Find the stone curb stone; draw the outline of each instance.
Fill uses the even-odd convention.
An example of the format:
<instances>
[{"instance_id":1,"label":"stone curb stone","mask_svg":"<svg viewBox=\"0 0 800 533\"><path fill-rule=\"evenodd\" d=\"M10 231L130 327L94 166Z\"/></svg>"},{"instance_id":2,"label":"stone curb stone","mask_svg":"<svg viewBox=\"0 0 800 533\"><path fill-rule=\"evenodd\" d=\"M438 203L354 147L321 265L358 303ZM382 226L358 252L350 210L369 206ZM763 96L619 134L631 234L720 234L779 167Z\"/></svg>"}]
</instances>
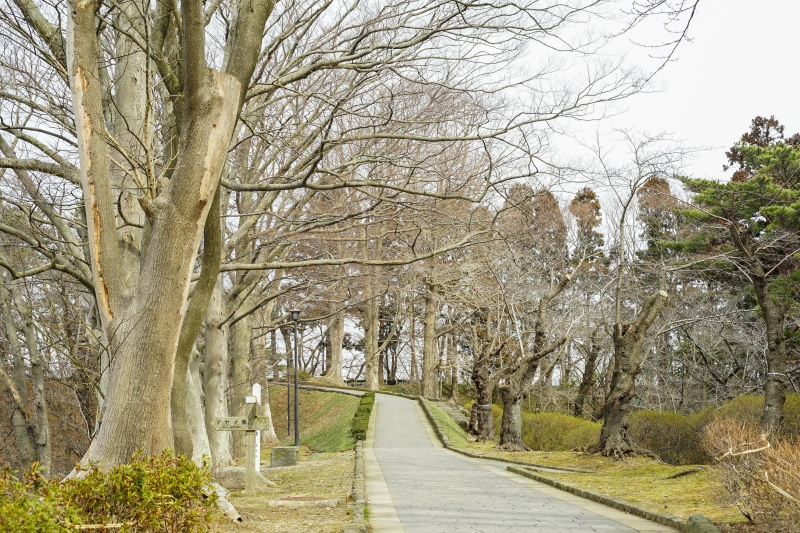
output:
<instances>
[{"instance_id":1,"label":"stone curb stone","mask_svg":"<svg viewBox=\"0 0 800 533\"><path fill-rule=\"evenodd\" d=\"M690 516L686 523L684 531L687 533L719 533L720 531L708 518L700 514L696 514Z\"/></svg>"},{"instance_id":2,"label":"stone curb stone","mask_svg":"<svg viewBox=\"0 0 800 533\"><path fill-rule=\"evenodd\" d=\"M676 516L654 512L629 503L621 499L615 498L592 492L567 484L552 479L530 470L517 467L510 466L506 469L513 473L532 479L536 481L570 493L574 495L600 503L624 512L650 520L666 526L672 527L680 531L685 531L686 521Z\"/></svg>"},{"instance_id":3,"label":"stone curb stone","mask_svg":"<svg viewBox=\"0 0 800 533\"><path fill-rule=\"evenodd\" d=\"M366 505L364 471L363 441L357 440L355 447L355 455L354 478L352 489L352 493L353 501L351 506L353 523L343 525L343 533L367 533L367 526L364 517L364 510Z\"/></svg>"}]
</instances>

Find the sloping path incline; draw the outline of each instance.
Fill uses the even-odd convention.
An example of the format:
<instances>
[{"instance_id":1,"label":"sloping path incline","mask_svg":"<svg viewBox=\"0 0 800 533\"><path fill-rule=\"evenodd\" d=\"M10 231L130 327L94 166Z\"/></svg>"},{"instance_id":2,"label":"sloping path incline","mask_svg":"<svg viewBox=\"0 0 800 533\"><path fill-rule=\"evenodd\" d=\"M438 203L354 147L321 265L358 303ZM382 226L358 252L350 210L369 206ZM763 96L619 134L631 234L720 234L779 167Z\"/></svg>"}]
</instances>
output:
<instances>
[{"instance_id":1,"label":"sloping path incline","mask_svg":"<svg viewBox=\"0 0 800 533\"><path fill-rule=\"evenodd\" d=\"M376 533L437 533L476 532L577 533L594 532L617 533L666 533L674 530L583 499L507 472L503 464L464 457L441 447L416 402L401 398L378 394L365 448L365 475L367 498L370 509L370 521Z\"/></svg>"}]
</instances>

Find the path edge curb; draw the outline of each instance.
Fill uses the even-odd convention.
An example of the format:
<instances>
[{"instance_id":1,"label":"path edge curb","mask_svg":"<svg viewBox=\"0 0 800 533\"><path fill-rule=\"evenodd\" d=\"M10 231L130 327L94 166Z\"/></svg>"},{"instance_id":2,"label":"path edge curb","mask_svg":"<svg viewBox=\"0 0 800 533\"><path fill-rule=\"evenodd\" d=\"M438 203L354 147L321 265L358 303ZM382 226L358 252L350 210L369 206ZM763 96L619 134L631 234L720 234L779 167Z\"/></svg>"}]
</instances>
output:
<instances>
[{"instance_id":1,"label":"path edge curb","mask_svg":"<svg viewBox=\"0 0 800 533\"><path fill-rule=\"evenodd\" d=\"M532 471L517 466L507 466L508 471L567 492L585 499L591 500L616 509L667 526L672 527L681 531L685 531L687 521L676 516L654 512L629 503L627 501L599 494L557 481Z\"/></svg>"},{"instance_id":2,"label":"path edge curb","mask_svg":"<svg viewBox=\"0 0 800 533\"><path fill-rule=\"evenodd\" d=\"M343 533L366 533L368 530L367 525L364 519L364 511L366 504L364 469L363 440L357 440L355 444L355 456L354 477L352 489L352 494L353 500L351 505L352 515L352 522L343 526Z\"/></svg>"}]
</instances>

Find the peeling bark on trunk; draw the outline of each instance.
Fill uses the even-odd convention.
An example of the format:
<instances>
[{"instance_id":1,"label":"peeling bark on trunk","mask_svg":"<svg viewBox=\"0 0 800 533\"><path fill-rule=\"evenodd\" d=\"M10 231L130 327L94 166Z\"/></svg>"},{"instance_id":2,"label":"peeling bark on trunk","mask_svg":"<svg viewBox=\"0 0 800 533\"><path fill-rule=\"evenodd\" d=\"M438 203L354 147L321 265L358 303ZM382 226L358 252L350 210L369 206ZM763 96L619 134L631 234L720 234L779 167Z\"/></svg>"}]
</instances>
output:
<instances>
[{"instance_id":1,"label":"peeling bark on trunk","mask_svg":"<svg viewBox=\"0 0 800 533\"><path fill-rule=\"evenodd\" d=\"M140 199L150 226L149 239L141 261L140 282L128 302L117 241L108 164L108 152L101 104L102 94L97 67L97 45L94 28L96 3L73 2L70 12L70 78L73 95L84 198L86 204L93 275L104 331L113 333L110 341L113 358L102 424L81 462L99 462L104 469L126 462L138 448L148 456L174 447L170 411L170 397L177 346L185 312L191 274L206 217L219 181L236 118L241 87L234 77L205 68L204 25L200 3L184 2L182 8L186 53L186 109L175 172L156 199Z\"/></svg>"},{"instance_id":2,"label":"peeling bark on trunk","mask_svg":"<svg viewBox=\"0 0 800 533\"><path fill-rule=\"evenodd\" d=\"M437 384L437 372L439 365L436 327L440 289L436 285L426 282L427 286L427 290L425 294L425 312L423 336L422 390L422 395L427 398L436 398L439 396Z\"/></svg>"}]
</instances>

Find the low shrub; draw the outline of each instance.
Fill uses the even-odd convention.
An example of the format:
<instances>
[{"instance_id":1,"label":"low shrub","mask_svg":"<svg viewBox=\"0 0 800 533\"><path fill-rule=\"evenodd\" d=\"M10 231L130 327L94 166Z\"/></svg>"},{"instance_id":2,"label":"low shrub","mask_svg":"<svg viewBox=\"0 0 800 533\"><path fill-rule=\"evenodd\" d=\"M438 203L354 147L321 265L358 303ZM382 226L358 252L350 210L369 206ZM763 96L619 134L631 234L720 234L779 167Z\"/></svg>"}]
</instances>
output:
<instances>
[{"instance_id":1,"label":"low shrub","mask_svg":"<svg viewBox=\"0 0 800 533\"><path fill-rule=\"evenodd\" d=\"M703 441L706 450L715 460L715 466L712 471L720 487L720 496L724 503L736 506L748 520L759 526L759 530L775 533L796 532L800 523L800 442L795 438L784 438L764 435L751 424L743 423L731 418L721 417L709 423L704 432Z\"/></svg>"},{"instance_id":2,"label":"low shrub","mask_svg":"<svg viewBox=\"0 0 800 533\"><path fill-rule=\"evenodd\" d=\"M717 411L718 417L737 421L757 428L761 418L765 400L764 395L742 395L723 404ZM800 394L787 394L784 409L784 417L778 435L782 437L788 437L800 435Z\"/></svg>"},{"instance_id":3,"label":"low shrub","mask_svg":"<svg viewBox=\"0 0 800 533\"><path fill-rule=\"evenodd\" d=\"M33 469L20 478L15 477L8 468L0 477L0 532L37 533L65 533L71 530L70 525L85 523L76 509L64 504L59 491L59 485L44 478L39 474L38 465L34 464Z\"/></svg>"},{"instance_id":4,"label":"low shrub","mask_svg":"<svg viewBox=\"0 0 800 533\"><path fill-rule=\"evenodd\" d=\"M601 424L565 414L550 412L535 413L523 412L523 442L532 449L539 451L567 451L577 449L583 449L598 442Z\"/></svg>"},{"instance_id":5,"label":"low shrub","mask_svg":"<svg viewBox=\"0 0 800 533\"><path fill-rule=\"evenodd\" d=\"M715 416L712 407L696 413L685 415L671 411L634 411L629 416L629 433L633 441L639 445L654 452L664 461L673 465L704 464L708 463L710 459L702 444L702 432L704 428Z\"/></svg>"},{"instance_id":6,"label":"low shrub","mask_svg":"<svg viewBox=\"0 0 800 533\"><path fill-rule=\"evenodd\" d=\"M534 451L567 451L577 449L584 449L598 441L601 424L566 414L554 412L543 412L535 413L523 409L522 419L523 442ZM502 416L502 405L493 404L492 408L496 435L500 435ZM466 407L471 408L471 401Z\"/></svg>"},{"instance_id":7,"label":"low shrub","mask_svg":"<svg viewBox=\"0 0 800 533\"><path fill-rule=\"evenodd\" d=\"M706 427L713 421L719 419L734 420L756 431L759 425L764 405L764 396L752 395L744 395L723 403L718 409L708 408L698 412L686 415L669 411L635 411L629 415L629 429L632 440L641 446L655 452L664 461L675 465L698 464L707 464L712 460L703 442L703 434ZM800 434L800 395L788 394L784 408L785 416L778 435L782 437L789 437Z\"/></svg>"},{"instance_id":8,"label":"low shrub","mask_svg":"<svg viewBox=\"0 0 800 533\"><path fill-rule=\"evenodd\" d=\"M371 413L374 403L374 392L366 392L362 397L351 424L351 433L356 440L365 440Z\"/></svg>"},{"instance_id":9,"label":"low shrub","mask_svg":"<svg viewBox=\"0 0 800 533\"><path fill-rule=\"evenodd\" d=\"M185 457L173 457L167 451L160 455L148 458L134 455L129 464L120 465L105 473L96 468L84 471L82 477L61 482L43 479L35 468L19 480L7 470L0 480L0 530L27 533L75 531L75 525L124 524L118 531L144 533L199 533L209 531L217 497L214 491L208 490L210 471L207 467L200 467Z\"/></svg>"}]
</instances>

